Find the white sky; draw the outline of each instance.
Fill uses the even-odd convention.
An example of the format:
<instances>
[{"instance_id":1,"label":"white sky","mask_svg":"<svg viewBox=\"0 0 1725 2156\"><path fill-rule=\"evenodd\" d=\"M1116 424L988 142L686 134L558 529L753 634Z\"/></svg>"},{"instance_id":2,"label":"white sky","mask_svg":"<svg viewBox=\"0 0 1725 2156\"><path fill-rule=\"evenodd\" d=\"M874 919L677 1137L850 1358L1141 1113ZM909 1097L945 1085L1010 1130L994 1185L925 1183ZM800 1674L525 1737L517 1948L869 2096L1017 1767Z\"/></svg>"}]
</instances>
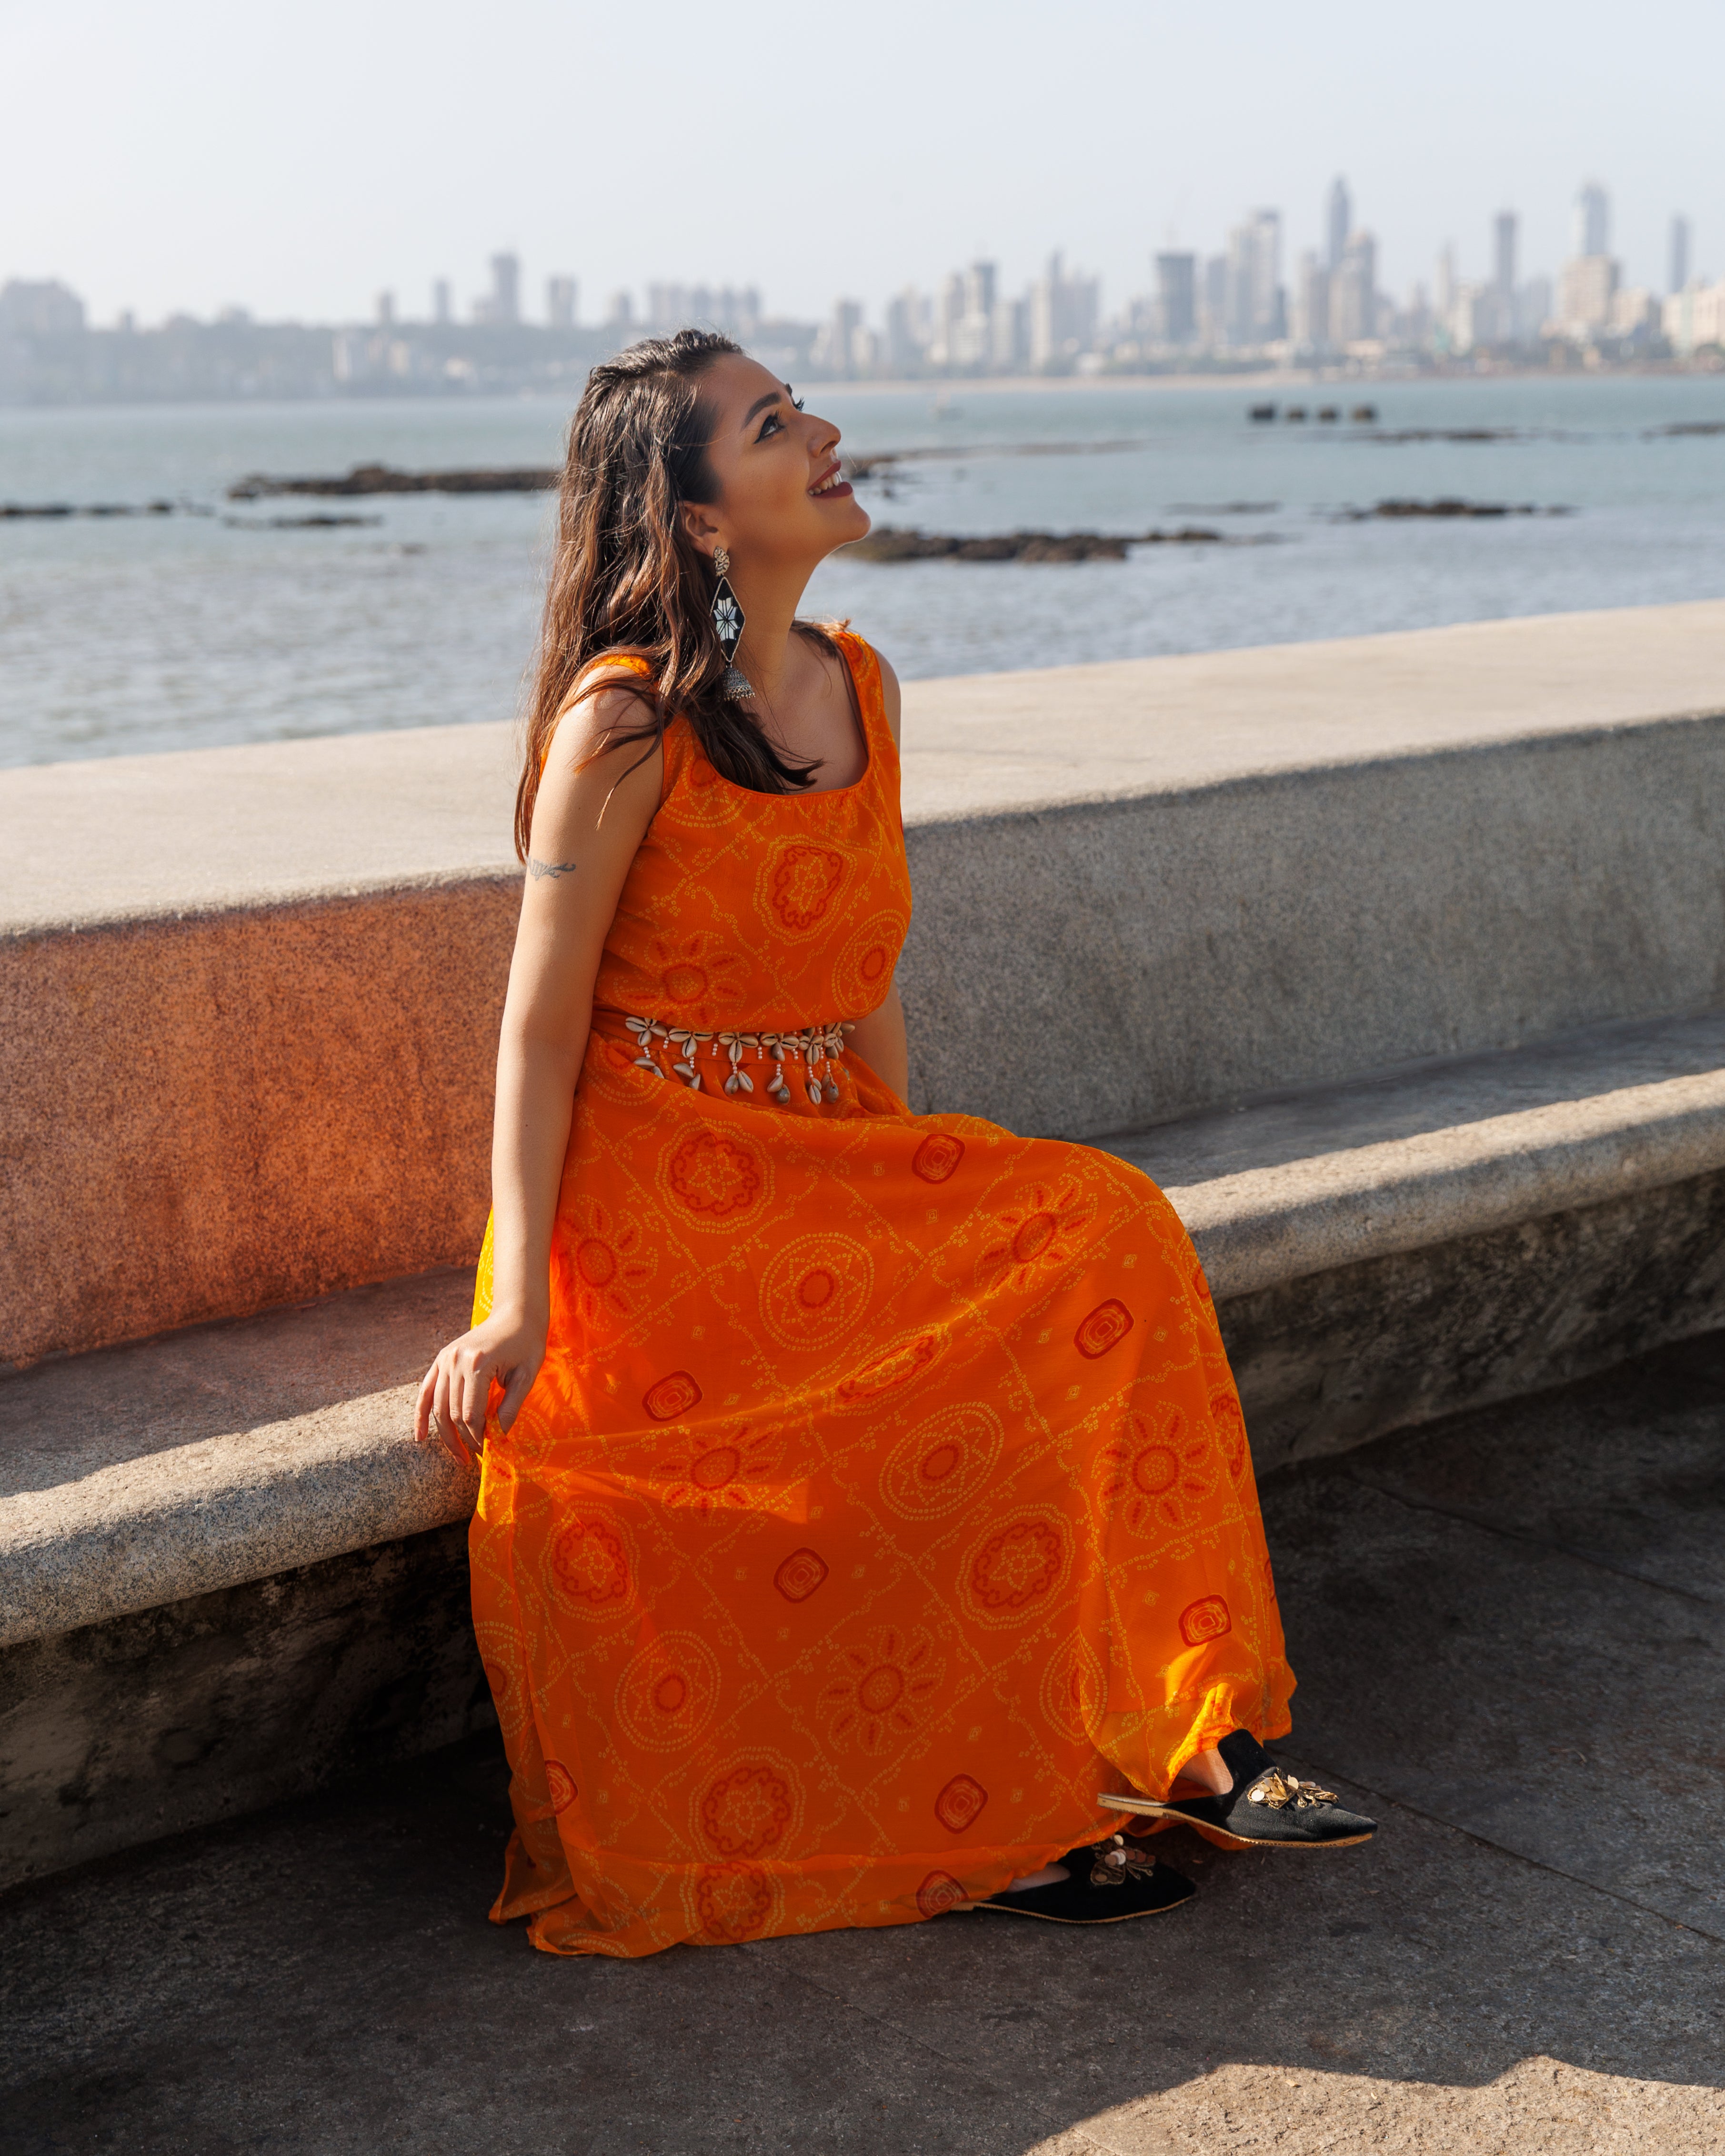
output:
<instances>
[{"instance_id":1,"label":"white sky","mask_svg":"<svg viewBox=\"0 0 1725 2156\"><path fill-rule=\"evenodd\" d=\"M814 317L841 293L878 305L907 278L926 285L980 250L999 259L1007 290L1019 290L1052 246L1103 275L1106 305L1149 285L1148 255L1171 236L1209 252L1248 206L1281 207L1292 251L1317 239L1322 192L1341 170L1380 246L1384 283L1400 295L1454 238L1465 276L1486 274L1491 213L1522 211L1524 270L1553 269L1568 248L1568 202L1584 177L1605 182L1630 281L1663 285L1667 218L1691 214L1699 269L1725 275L1725 172L1717 100L1725 76L1725 6L1712 0L1459 0L1416 8L1396 0L875 0L844 8L752 0L295 0L290 8L203 0L0 0L0 277L59 275L85 297L99 322L130 305L146 321L237 302L264 317L368 318L377 289L393 287L404 315L427 313L431 279L449 275L463 313L501 245L521 253L528 312L539 315L547 274L574 273L588 321L613 288L658 280L758 285L773 311Z\"/></svg>"}]
</instances>

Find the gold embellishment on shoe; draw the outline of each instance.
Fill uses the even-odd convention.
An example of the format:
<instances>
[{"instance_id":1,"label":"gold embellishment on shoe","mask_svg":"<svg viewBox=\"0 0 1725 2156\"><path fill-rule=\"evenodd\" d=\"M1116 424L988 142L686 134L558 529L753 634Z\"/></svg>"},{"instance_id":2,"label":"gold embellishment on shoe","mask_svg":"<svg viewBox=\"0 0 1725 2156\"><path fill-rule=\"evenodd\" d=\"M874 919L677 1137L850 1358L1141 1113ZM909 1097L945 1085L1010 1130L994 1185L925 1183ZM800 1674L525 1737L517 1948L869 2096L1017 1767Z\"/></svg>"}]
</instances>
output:
<instances>
[{"instance_id":1,"label":"gold embellishment on shoe","mask_svg":"<svg viewBox=\"0 0 1725 2156\"><path fill-rule=\"evenodd\" d=\"M1122 1886L1129 1877L1148 1880L1154 1875L1155 1861L1117 1832L1106 1843L1096 1846L1089 1881L1093 1886Z\"/></svg>"},{"instance_id":2,"label":"gold embellishment on shoe","mask_svg":"<svg viewBox=\"0 0 1725 2156\"><path fill-rule=\"evenodd\" d=\"M1303 1781L1276 1768L1259 1778L1247 1792L1247 1802L1282 1810L1290 1807L1297 1810L1337 1800L1336 1793L1320 1788L1314 1781Z\"/></svg>"},{"instance_id":3,"label":"gold embellishment on shoe","mask_svg":"<svg viewBox=\"0 0 1725 2156\"><path fill-rule=\"evenodd\" d=\"M780 1106L789 1106L793 1100L783 1067L788 1060L803 1063L806 1072L805 1088L812 1105L839 1100L839 1072L848 1024L835 1023L788 1032L708 1031L666 1026L659 1021L627 1016L624 1021L639 1051L634 1064L663 1078L674 1075L693 1090L702 1091L705 1075L726 1095L753 1094L756 1084L747 1064L767 1065L762 1075L765 1092ZM657 1059L662 1041L673 1059L668 1073ZM704 1048L707 1052L709 1068L704 1074L700 1059Z\"/></svg>"}]
</instances>

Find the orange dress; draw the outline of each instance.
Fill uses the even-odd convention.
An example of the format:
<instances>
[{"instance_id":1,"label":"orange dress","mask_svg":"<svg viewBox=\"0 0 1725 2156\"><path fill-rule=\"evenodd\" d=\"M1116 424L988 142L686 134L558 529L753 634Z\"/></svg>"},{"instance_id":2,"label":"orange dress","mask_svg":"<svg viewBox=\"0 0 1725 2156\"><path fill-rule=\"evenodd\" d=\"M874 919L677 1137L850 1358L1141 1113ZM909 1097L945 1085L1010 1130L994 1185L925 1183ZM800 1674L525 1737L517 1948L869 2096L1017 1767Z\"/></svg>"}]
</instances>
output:
<instances>
[{"instance_id":1,"label":"orange dress","mask_svg":"<svg viewBox=\"0 0 1725 2156\"><path fill-rule=\"evenodd\" d=\"M1291 1689L1244 1424L1200 1266L1175 1214L1142 1173L1081 1144L1019 1137L966 1115L912 1116L838 1029L883 1000L911 915L896 756L870 647L845 634L870 752L865 777L845 790L764 796L722 778L680 719L665 732L662 801L629 874L601 967L552 1240L550 1342L542 1370L510 1433L490 1428L470 1547L475 1626L511 1764L515 1825L495 1919L528 1915L539 1948L613 1954L931 1917L1117 1827L1099 1791L1167 1793L1182 1762L1234 1727L1285 1734ZM475 1305L490 1308L489 1238Z\"/></svg>"}]
</instances>

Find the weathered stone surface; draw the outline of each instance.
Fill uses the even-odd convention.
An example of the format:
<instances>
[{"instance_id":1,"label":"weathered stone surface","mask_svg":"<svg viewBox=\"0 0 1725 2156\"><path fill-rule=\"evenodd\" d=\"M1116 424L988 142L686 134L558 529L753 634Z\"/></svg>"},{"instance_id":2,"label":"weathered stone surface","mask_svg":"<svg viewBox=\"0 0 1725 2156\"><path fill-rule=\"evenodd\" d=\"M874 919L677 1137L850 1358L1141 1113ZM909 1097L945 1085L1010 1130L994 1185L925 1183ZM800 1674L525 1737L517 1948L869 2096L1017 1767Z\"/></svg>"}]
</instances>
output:
<instances>
[{"instance_id":1,"label":"weathered stone surface","mask_svg":"<svg viewBox=\"0 0 1725 2156\"><path fill-rule=\"evenodd\" d=\"M485 1922L507 1824L502 1769L490 1740L18 1891L0 1902L6 2121L23 2148L269 2147L289 2156L462 2156L493 2142L544 2155L816 2150L838 2156L1203 2156L1235 2147L1304 2155L1702 2156L1725 2142L1725 1945L1658 1912L1633 1869L1642 1860L1697 1909L1725 1882L1717 1836L1681 1837L1700 1804L1725 1797L1714 1661L1674 1635L1675 1588L1712 1591L1686 1556L1721 1546L1725 1357L1712 1342L1652 1357L1619 1373L1271 1480L1266 1509L1300 1684L1290 1754L1384 1821L1373 1846L1331 1856L1223 1856L1180 1834L1161 1849L1200 1884L1197 1900L1163 1920L1081 1932L955 1913L927 1926L673 1953L638 1963L552 1961ZM1581 1531L1619 1537L1609 1568L1572 1554ZM1448 1517L1477 1481L1482 1516ZM1617 1568L1631 1518L1637 1580Z\"/></svg>"},{"instance_id":2,"label":"weathered stone surface","mask_svg":"<svg viewBox=\"0 0 1725 2156\"><path fill-rule=\"evenodd\" d=\"M0 1454L0 1642L15 1641L154 1608L437 1527L470 1513L477 1482L441 1446L412 1444L413 1396L442 1342L465 1327L470 1306L470 1275L444 1274L335 1296L321 1303L42 1366L0 1382L12 1441Z\"/></svg>"},{"instance_id":3,"label":"weathered stone surface","mask_svg":"<svg viewBox=\"0 0 1725 2156\"><path fill-rule=\"evenodd\" d=\"M1417 1058L1501 1048L1579 1028L1725 1004L1725 606L1703 604L911 686L906 694L906 805L919 912L903 967L918 1105L973 1109L1019 1129L1092 1137ZM459 728L37 768L0 774L0 1101L12 1231L0 1255L0 1362L18 1363L473 1256L484 1209L491 1045L515 912L507 729Z\"/></svg>"},{"instance_id":4,"label":"weathered stone surface","mask_svg":"<svg viewBox=\"0 0 1725 2156\"><path fill-rule=\"evenodd\" d=\"M1218 1312L1260 1471L1350 1447L1377 1435L1609 1367L1625 1357L1725 1324L1725 1172L1663 1186L1585 1209L1547 1215L1422 1250L1394 1253L1218 1301Z\"/></svg>"},{"instance_id":5,"label":"weathered stone surface","mask_svg":"<svg viewBox=\"0 0 1725 2156\"><path fill-rule=\"evenodd\" d=\"M0 1649L0 1887L148 1839L207 1825L321 1786L336 1776L418 1754L495 1721L472 1634L465 1531L458 1525L106 1622Z\"/></svg>"}]
</instances>

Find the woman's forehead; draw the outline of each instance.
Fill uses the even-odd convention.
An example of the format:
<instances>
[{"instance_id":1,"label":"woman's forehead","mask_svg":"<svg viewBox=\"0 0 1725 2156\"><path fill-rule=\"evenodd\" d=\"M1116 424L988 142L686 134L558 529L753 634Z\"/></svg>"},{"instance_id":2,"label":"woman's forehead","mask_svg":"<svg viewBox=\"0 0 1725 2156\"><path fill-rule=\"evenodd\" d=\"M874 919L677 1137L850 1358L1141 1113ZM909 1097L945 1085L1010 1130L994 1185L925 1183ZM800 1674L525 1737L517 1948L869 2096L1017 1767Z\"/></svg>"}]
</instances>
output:
<instances>
[{"instance_id":1,"label":"woman's forehead","mask_svg":"<svg viewBox=\"0 0 1725 2156\"><path fill-rule=\"evenodd\" d=\"M745 415L762 398L786 394L784 383L761 363L744 355L725 355L710 371L709 377L723 418L734 424L742 424Z\"/></svg>"}]
</instances>

